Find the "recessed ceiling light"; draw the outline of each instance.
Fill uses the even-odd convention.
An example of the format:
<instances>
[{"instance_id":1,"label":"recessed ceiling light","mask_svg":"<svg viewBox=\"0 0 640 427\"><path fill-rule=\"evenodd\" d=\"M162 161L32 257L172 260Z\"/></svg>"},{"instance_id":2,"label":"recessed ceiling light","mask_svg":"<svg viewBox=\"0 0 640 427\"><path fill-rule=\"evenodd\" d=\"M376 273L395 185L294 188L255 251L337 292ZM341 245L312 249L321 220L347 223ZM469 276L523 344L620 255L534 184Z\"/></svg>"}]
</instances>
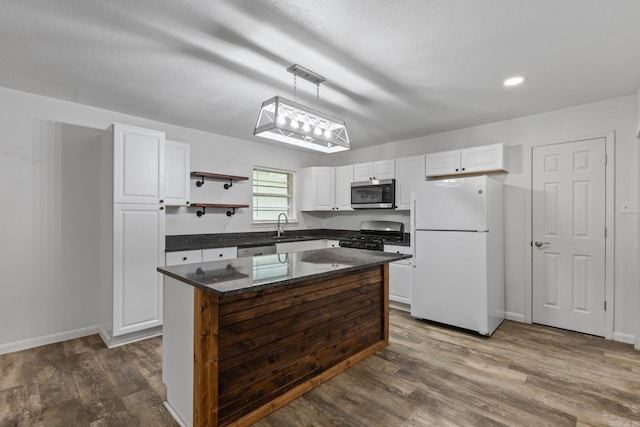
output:
<instances>
[{"instance_id":1,"label":"recessed ceiling light","mask_svg":"<svg viewBox=\"0 0 640 427\"><path fill-rule=\"evenodd\" d=\"M504 81L503 84L506 86L515 86L521 84L525 80L524 77L520 76L516 76L516 77L509 78Z\"/></svg>"}]
</instances>

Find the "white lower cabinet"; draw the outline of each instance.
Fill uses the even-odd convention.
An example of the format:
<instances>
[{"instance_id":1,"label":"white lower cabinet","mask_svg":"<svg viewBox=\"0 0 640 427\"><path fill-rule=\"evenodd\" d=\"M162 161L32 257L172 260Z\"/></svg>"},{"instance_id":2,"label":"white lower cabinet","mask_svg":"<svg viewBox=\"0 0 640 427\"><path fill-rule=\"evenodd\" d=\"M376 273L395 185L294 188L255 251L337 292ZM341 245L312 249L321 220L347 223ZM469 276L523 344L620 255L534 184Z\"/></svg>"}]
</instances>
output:
<instances>
[{"instance_id":1,"label":"white lower cabinet","mask_svg":"<svg viewBox=\"0 0 640 427\"><path fill-rule=\"evenodd\" d=\"M411 292L411 259L407 259L389 263L389 298L391 306L407 311L409 311L411 302L410 298ZM385 245L384 250L385 252L405 254L411 254L411 248L405 246Z\"/></svg>"},{"instance_id":2,"label":"white lower cabinet","mask_svg":"<svg viewBox=\"0 0 640 427\"><path fill-rule=\"evenodd\" d=\"M202 250L202 262L231 259L237 259L237 247L223 247L221 248L206 249Z\"/></svg>"},{"instance_id":3,"label":"white lower cabinet","mask_svg":"<svg viewBox=\"0 0 640 427\"><path fill-rule=\"evenodd\" d=\"M172 252L166 253L166 266L185 264L195 263L202 262L202 250L192 250L186 251Z\"/></svg>"},{"instance_id":4,"label":"white lower cabinet","mask_svg":"<svg viewBox=\"0 0 640 427\"><path fill-rule=\"evenodd\" d=\"M114 337L147 329L162 325L163 313L162 276L155 269L164 263L164 247L165 214L162 206L149 204L115 204L114 208L113 229L113 329L112 333Z\"/></svg>"},{"instance_id":5,"label":"white lower cabinet","mask_svg":"<svg viewBox=\"0 0 640 427\"><path fill-rule=\"evenodd\" d=\"M172 252L166 253L166 266L185 264L204 262L220 260L233 259L237 258L237 247L224 247L220 248L216 248L200 250L195 250Z\"/></svg>"},{"instance_id":6,"label":"white lower cabinet","mask_svg":"<svg viewBox=\"0 0 640 427\"><path fill-rule=\"evenodd\" d=\"M326 248L339 247L339 241L337 240L326 240Z\"/></svg>"}]
</instances>

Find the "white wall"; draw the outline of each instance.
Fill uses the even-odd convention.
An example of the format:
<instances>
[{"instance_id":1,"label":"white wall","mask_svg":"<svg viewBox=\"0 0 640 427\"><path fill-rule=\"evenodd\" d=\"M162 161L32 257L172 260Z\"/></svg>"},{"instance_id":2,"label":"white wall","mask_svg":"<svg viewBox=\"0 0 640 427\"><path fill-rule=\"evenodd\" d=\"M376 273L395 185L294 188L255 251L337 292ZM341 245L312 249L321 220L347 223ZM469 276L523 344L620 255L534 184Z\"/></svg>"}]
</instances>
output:
<instances>
[{"instance_id":1,"label":"white wall","mask_svg":"<svg viewBox=\"0 0 640 427\"><path fill-rule=\"evenodd\" d=\"M0 88L0 221L0 353L95 332L98 319L100 260L101 241L99 225L100 207L100 182L105 156L100 154L101 142L110 123L117 122L165 131L169 139L191 143L193 169L250 176L253 164L294 170L321 162L319 155L187 129L99 109L11 90ZM167 216L167 232L171 234L214 233L224 231L245 231L251 228L251 212L247 208L229 219L222 210L209 212L202 218L196 218L195 209L179 216L174 208ZM194 191L192 200L251 203L251 189L249 183L235 184L231 190L224 190L221 182L209 181L203 187Z\"/></svg>"},{"instance_id":2,"label":"white wall","mask_svg":"<svg viewBox=\"0 0 640 427\"><path fill-rule=\"evenodd\" d=\"M324 159L325 164L335 166L359 162L401 157L419 154L502 142L507 144L510 164L508 176L501 178L505 184L505 269L507 310L512 319L527 320L527 315L530 311L530 295L525 295L531 271L530 230L526 220L531 184L531 147L539 144L571 141L586 136L605 136L615 130L615 193L616 207L623 201L638 200L638 157L635 137L638 121L636 96L632 95L600 102L445 133L382 145L371 148L338 153ZM629 342L638 331L636 316L640 303L638 299L638 215L615 213L615 311L614 324L615 338ZM336 220L333 216L326 224Z\"/></svg>"}]
</instances>

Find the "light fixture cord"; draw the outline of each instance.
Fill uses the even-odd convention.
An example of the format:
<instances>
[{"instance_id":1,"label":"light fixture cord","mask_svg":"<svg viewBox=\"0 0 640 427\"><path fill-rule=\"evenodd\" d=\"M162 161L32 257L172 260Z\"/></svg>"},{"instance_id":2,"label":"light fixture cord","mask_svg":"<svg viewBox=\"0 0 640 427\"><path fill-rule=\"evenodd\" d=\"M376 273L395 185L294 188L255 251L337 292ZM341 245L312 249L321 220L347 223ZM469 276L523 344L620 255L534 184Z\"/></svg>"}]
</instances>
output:
<instances>
[{"instance_id":1,"label":"light fixture cord","mask_svg":"<svg viewBox=\"0 0 640 427\"><path fill-rule=\"evenodd\" d=\"M295 74L293 74L294 80L294 102L297 102L297 75Z\"/></svg>"},{"instance_id":2,"label":"light fixture cord","mask_svg":"<svg viewBox=\"0 0 640 427\"><path fill-rule=\"evenodd\" d=\"M320 106L319 102L320 95L319 97L320 87L320 83L318 83L316 84L317 90L317 110L320 111Z\"/></svg>"}]
</instances>

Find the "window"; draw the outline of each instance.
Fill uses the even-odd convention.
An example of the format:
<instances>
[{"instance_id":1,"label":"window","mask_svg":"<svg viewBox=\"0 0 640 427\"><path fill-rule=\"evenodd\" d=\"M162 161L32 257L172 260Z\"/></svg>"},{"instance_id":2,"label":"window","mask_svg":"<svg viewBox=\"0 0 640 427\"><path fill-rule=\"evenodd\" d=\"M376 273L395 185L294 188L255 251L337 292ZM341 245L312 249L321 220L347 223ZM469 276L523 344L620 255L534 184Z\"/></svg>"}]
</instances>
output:
<instances>
[{"instance_id":1,"label":"window","mask_svg":"<svg viewBox=\"0 0 640 427\"><path fill-rule=\"evenodd\" d=\"M293 197L293 172L255 168L253 170L253 222L270 222L277 221L278 215L283 212L286 213L289 220L294 220Z\"/></svg>"}]
</instances>

